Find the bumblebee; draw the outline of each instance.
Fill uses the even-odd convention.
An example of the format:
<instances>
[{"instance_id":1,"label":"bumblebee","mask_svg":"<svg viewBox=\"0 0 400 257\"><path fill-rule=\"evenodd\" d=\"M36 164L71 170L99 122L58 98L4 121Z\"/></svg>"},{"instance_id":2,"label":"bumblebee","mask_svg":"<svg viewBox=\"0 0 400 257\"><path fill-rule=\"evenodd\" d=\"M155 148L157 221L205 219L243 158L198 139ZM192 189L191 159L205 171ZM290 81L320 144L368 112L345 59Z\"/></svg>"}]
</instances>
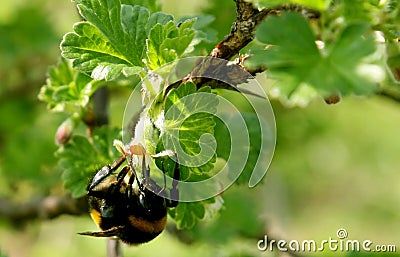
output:
<instances>
[{"instance_id":1,"label":"bumblebee","mask_svg":"<svg viewBox=\"0 0 400 257\"><path fill-rule=\"evenodd\" d=\"M144 155L142 159L142 177L140 180L132 164L132 160L115 174L118 169L127 159L124 155L115 161L112 165L107 165L101 168L95 175L88 185L87 190L88 199L90 210L90 214L93 220L102 231L96 232L84 232L78 234L99 237L116 237L126 244L133 245L144 243L150 241L159 235L164 229L166 225L168 208L177 206L179 196L179 192L177 187L180 175L179 166L176 161L173 177L172 187L170 190L170 199L167 199L166 188L159 185L150 178L150 169L146 167ZM165 182L165 173L164 175L164 184Z\"/></svg>"}]
</instances>

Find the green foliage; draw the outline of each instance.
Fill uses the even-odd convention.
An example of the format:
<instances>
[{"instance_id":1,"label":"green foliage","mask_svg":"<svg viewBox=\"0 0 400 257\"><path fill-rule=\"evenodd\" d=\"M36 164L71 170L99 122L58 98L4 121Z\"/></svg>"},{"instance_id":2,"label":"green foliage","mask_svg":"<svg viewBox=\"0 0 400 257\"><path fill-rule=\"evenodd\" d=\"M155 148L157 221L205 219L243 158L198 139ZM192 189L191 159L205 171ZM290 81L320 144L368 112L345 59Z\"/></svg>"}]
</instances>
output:
<instances>
[{"instance_id":1,"label":"green foliage","mask_svg":"<svg viewBox=\"0 0 400 257\"><path fill-rule=\"evenodd\" d=\"M255 65L264 65L268 67L270 75L280 81L279 87L283 95L289 98L303 87L311 87L324 97L337 93L344 95L353 94L369 94L376 89L375 81L384 71L378 66L373 66L367 58L375 52L376 46L367 23L353 23L345 27L333 45L327 45L321 52L315 43L316 39L307 21L298 14L287 13L280 17L272 17L267 19L259 28L256 36L259 41L273 46L268 50L256 52L253 61ZM374 72L373 76L367 76L369 72ZM296 23L296 27L290 25Z\"/></svg>"},{"instance_id":2,"label":"green foliage","mask_svg":"<svg viewBox=\"0 0 400 257\"><path fill-rule=\"evenodd\" d=\"M204 218L205 213L205 209L204 202L192 202L190 203L181 203L175 208L170 210L169 213L171 217L175 220L176 220L178 229L188 229L193 228L196 223L200 220Z\"/></svg>"},{"instance_id":3,"label":"green foliage","mask_svg":"<svg viewBox=\"0 0 400 257\"><path fill-rule=\"evenodd\" d=\"M387 40L389 42L399 36L400 24L399 25L400 13L400 1L396 0L382 1L369 0L369 1L356 0L356 1L338 0L333 2L323 13L324 20L327 26L324 32L326 39L336 35L333 31L337 27L343 27L343 25L354 22L364 22L369 24L374 30L382 32Z\"/></svg>"},{"instance_id":4,"label":"green foliage","mask_svg":"<svg viewBox=\"0 0 400 257\"><path fill-rule=\"evenodd\" d=\"M146 64L150 69L155 69L183 55L193 39L195 34L192 28L194 21L186 21L178 27L171 16L160 12L150 13L149 9L144 6L123 4L119 1L107 1L103 0L93 1L77 1L77 5L80 13L86 21L75 24L74 31L65 35L61 45L62 55L67 58L74 59L73 65L75 69L88 74L96 80L114 80L121 75L130 76L141 73Z\"/></svg>"},{"instance_id":5,"label":"green foliage","mask_svg":"<svg viewBox=\"0 0 400 257\"><path fill-rule=\"evenodd\" d=\"M400 35L400 0L354 0L290 0L254 0L260 9L290 2L314 8L321 12L321 18L310 20L283 16L269 20L259 27L257 39L240 52L253 54L254 59L267 70L268 84L263 84L271 95L290 99L274 106L278 128L278 146L274 161L263 187L250 190L236 185L215 198L195 203L181 203L169 213L179 229L190 228L190 231L177 231L176 236L197 241L190 245L181 244L167 233L151 243L123 249L133 256L149 256L159 252L168 256L257 256L256 243L264 233L284 229L290 220L290 234L296 234L296 238L319 239L320 227L342 224L350 229L351 239L371 238L380 243L392 243L397 234L398 213L396 188L398 160L398 113L394 104L379 97L344 99L342 104L333 108L316 101L306 109L285 109L300 99L307 105L315 96L324 96L332 92L367 95L383 88L399 94L400 54L398 39ZM0 128L0 198L11 199L15 204L30 207L25 202L42 196L62 193L60 173L65 187L77 197L85 194L86 185L95 172L104 165L112 162L119 154L112 145L113 139L120 138L120 129L114 128L123 110L122 102L140 78L169 61L183 56L206 55L228 34L235 16L235 5L233 0L199 1L200 5L208 3L206 10L193 10L193 1L163 1L178 13L188 9L191 16L177 17L164 13L158 0L75 1L81 14L85 14L84 21L76 23L74 30L66 35L62 47L64 59L49 69L47 82L41 89L39 97L55 115L46 114L43 105L38 107L36 96L43 81L48 64L55 63L60 38L77 18L74 6L66 1L39 0L34 3L23 1L4 1L0 14ZM161 91L154 106L147 105L150 130L159 153L164 148L162 139L168 135L178 142L184 152L193 156L215 143L206 134L215 137L217 152L204 165L194 169L182 166L182 179L186 181L202 181L212 176L230 155L229 133L224 125L210 113L192 113L184 104L183 98L199 92L209 93L208 89L197 90L190 83L165 95ZM62 256L102 255L104 240L84 239L75 235L85 226L95 226L86 219L63 217L51 221L51 226L31 226L15 231L1 218L2 256L17 255L42 256L52 255L55 249ZM110 88L110 127L95 129L88 123L82 123L94 110L93 94L101 85ZM248 129L250 141L249 157L244 171L236 182L247 183L260 146L259 126L251 110L240 110ZM168 119L168 126L152 127L161 110L168 111L175 102L179 108ZM60 123L69 132L59 139L57 134L59 166L56 165L54 135ZM215 98L211 96L199 102L195 110L212 109ZM163 168L171 177L175 163L163 158ZM344 253L345 256L367 256L369 253ZM52 235L60 231L66 232L54 242ZM387 72L385 80L370 77ZM375 254L379 256L400 256L395 253ZM24 247L14 239L22 237ZM374 31L380 31L379 36L372 38ZM180 113L193 114L185 119ZM315 40L324 47L315 48ZM180 131L178 140L174 131Z\"/></svg>"},{"instance_id":6,"label":"green foliage","mask_svg":"<svg viewBox=\"0 0 400 257\"><path fill-rule=\"evenodd\" d=\"M209 43L213 43L217 40L216 38L217 32L215 29L211 27L211 23L215 21L215 17L212 15L207 15L203 14L205 15L199 15L194 18L196 18L196 22L193 26L194 30L195 28L197 32L196 38L199 42L203 40Z\"/></svg>"},{"instance_id":7,"label":"green foliage","mask_svg":"<svg viewBox=\"0 0 400 257\"><path fill-rule=\"evenodd\" d=\"M78 112L81 116L87 112L89 100L96 89L103 84L102 80L115 80L122 74L128 77L137 74L144 75L146 68L153 70L162 66L193 50L192 46L207 38L199 36L193 28L197 19L187 19L177 24L171 15L160 13L155 1L76 1L80 13L86 21L75 24L74 31L65 35L61 45L63 58L58 66L49 69L47 85L42 88L39 98L47 103L50 110L61 111L73 114ZM111 142L104 139L105 133L99 134L95 130L89 140L83 136L73 136L68 143L59 150L57 155L60 160L59 165L64 169L63 178L65 186L75 197L84 195L88 179L102 164L111 162L114 155L106 154L106 149L113 148ZM193 153L192 147L198 147L198 138L192 138L192 134L183 132L185 141L184 150ZM196 121L211 120L203 114L198 114L185 121L183 125L189 127ZM98 149L95 144L98 140L109 143ZM149 127L146 135L151 138L155 135ZM203 169L212 169L212 164L204 164ZM179 217L190 217L190 213L184 214L180 212ZM183 168L183 174L189 175L189 170ZM203 123L208 132L209 127L209 123ZM180 226L194 225L186 222ZM199 25L204 28L208 22ZM73 59L72 66L67 59ZM193 139L196 145L190 145ZM197 34L197 41L193 41ZM198 133L203 132L190 129ZM167 166L166 173L170 172ZM199 220L192 218L193 222ZM95 141L94 137L100 138ZM147 7L137 5L142 4Z\"/></svg>"},{"instance_id":8,"label":"green foliage","mask_svg":"<svg viewBox=\"0 0 400 257\"><path fill-rule=\"evenodd\" d=\"M161 137L160 141L162 142L164 149L182 149L178 152L178 156L189 155L181 159L185 161L181 166L182 180L198 181L205 178L205 174L213 168L213 162L215 162L214 151L216 147L213 136L209 137L205 135L214 135L214 129L215 123L213 117L218 104L218 100L215 95L211 94L210 88L205 87L198 91L192 82L182 84L179 88L170 91L165 100L165 132Z\"/></svg>"},{"instance_id":9,"label":"green foliage","mask_svg":"<svg viewBox=\"0 0 400 257\"><path fill-rule=\"evenodd\" d=\"M0 76L0 94L6 94L10 91L17 90L36 91L44 79L47 66L54 61L54 57L59 53L58 47L60 35L55 31L54 25L49 19L44 9L38 8L37 3L30 3L18 4L14 3L3 4L2 11L0 11Z\"/></svg>"},{"instance_id":10,"label":"green foliage","mask_svg":"<svg viewBox=\"0 0 400 257\"><path fill-rule=\"evenodd\" d=\"M223 194L223 200L224 210L213 220L208 223L198 223L189 234L198 240L203 241L214 246L227 244L231 240L242 235L246 235L250 237L256 237L262 232L262 228L260 228L259 223L258 216L260 212L258 202L261 198L254 193L241 186L237 186L227 191ZM217 201L222 199L220 198L216 198Z\"/></svg>"},{"instance_id":11,"label":"green foliage","mask_svg":"<svg viewBox=\"0 0 400 257\"><path fill-rule=\"evenodd\" d=\"M255 164L259 158L262 139L261 130L258 118L255 113L241 113L241 115L232 117L231 123L234 124L237 122L240 122L240 119L244 119L245 124L247 128L247 132L249 136L250 142L249 146L245 145L237 146L235 147L243 147L242 152L248 152L248 155L245 166L239 177L235 181L236 184L240 185L248 183L251 175L254 169ZM226 140L232 136L230 135L229 130L223 122L218 119L216 119L215 133L217 142L217 156L227 161L231 154L232 148L231 142ZM233 170L236 167L232 167Z\"/></svg>"},{"instance_id":12,"label":"green foliage","mask_svg":"<svg viewBox=\"0 0 400 257\"><path fill-rule=\"evenodd\" d=\"M182 56L194 38L195 33L192 27L195 21L196 20L186 20L178 26L172 20L165 24L159 23L154 26L150 31L149 36L147 43L147 66L153 70L158 68L166 64L175 60L180 56Z\"/></svg>"},{"instance_id":13,"label":"green foliage","mask_svg":"<svg viewBox=\"0 0 400 257\"><path fill-rule=\"evenodd\" d=\"M398 80L396 81L400 81L400 45L393 42L388 42L387 45L387 50L388 54L387 59L387 63L390 70L393 75L394 78Z\"/></svg>"},{"instance_id":14,"label":"green foliage","mask_svg":"<svg viewBox=\"0 0 400 257\"><path fill-rule=\"evenodd\" d=\"M83 72L90 74L96 79L106 79L111 80L116 78L123 71L129 74L134 73L139 70L135 67L143 67L142 60L144 53L146 34L144 26L147 22L149 17L149 12L145 7L136 6L136 8L126 5L121 6L120 1L110 1L108 4L92 6L88 5L90 3L82 3L78 2L78 7L81 14L88 22L82 22L75 24L73 33L66 34L61 45L62 53L64 57L74 59L74 68ZM127 15L128 9L133 12Z\"/></svg>"},{"instance_id":15,"label":"green foliage","mask_svg":"<svg viewBox=\"0 0 400 257\"><path fill-rule=\"evenodd\" d=\"M84 74L73 70L70 61L62 57L57 66L50 67L48 71L48 76L46 85L42 87L38 97L41 100L48 103L48 109L54 111L71 113L78 112L88 104L90 96L94 93L97 88L98 83L96 84L91 78Z\"/></svg>"},{"instance_id":16,"label":"green foliage","mask_svg":"<svg viewBox=\"0 0 400 257\"><path fill-rule=\"evenodd\" d=\"M122 4L143 6L149 9L150 12L152 13L161 11L161 6L157 0L125 0L121 1Z\"/></svg>"},{"instance_id":17,"label":"green foliage","mask_svg":"<svg viewBox=\"0 0 400 257\"><path fill-rule=\"evenodd\" d=\"M250 181L250 177L253 171L259 157L260 157L261 145L263 137L261 133L261 129L258 118L255 113L243 113L243 117L247 127L247 133L249 134L250 144L250 148L247 150L249 154L244 168L239 177L235 182L237 184L246 184Z\"/></svg>"},{"instance_id":18,"label":"green foliage","mask_svg":"<svg viewBox=\"0 0 400 257\"><path fill-rule=\"evenodd\" d=\"M57 43L58 37L50 21L46 17L46 15L43 9L36 8L36 6L32 4L26 4L19 11L17 16L9 22L0 23L0 34L2 39L0 42L0 55L2 58L19 57L25 54L30 54L35 51L37 51L43 54L50 49L58 49L53 45ZM43 28L48 28L48 30L44 30Z\"/></svg>"},{"instance_id":19,"label":"green foliage","mask_svg":"<svg viewBox=\"0 0 400 257\"><path fill-rule=\"evenodd\" d=\"M204 55L210 51L214 46L213 44L217 41L217 37L218 31L211 25L215 20L215 16L208 14L200 14L202 15L190 16L185 16L177 20L178 24L182 23L188 20L196 20L192 28L194 29L195 35L189 47L186 51L191 53L189 55L196 56L200 56Z\"/></svg>"},{"instance_id":20,"label":"green foliage","mask_svg":"<svg viewBox=\"0 0 400 257\"><path fill-rule=\"evenodd\" d=\"M117 158L119 154L113 144L113 139L121 139L120 130L116 128L111 128L104 126L93 131L90 138L79 135L74 135L68 143L57 151L57 155L59 159L59 166L64 170L63 177L65 188L72 192L74 197L78 197L83 196L86 192L86 188L89 180L101 166L101 165L110 164Z\"/></svg>"},{"instance_id":21,"label":"green foliage","mask_svg":"<svg viewBox=\"0 0 400 257\"><path fill-rule=\"evenodd\" d=\"M0 115L3 121L0 125L0 171L4 184L3 191L9 188L12 190L18 190L19 185L23 183L34 185L35 189L39 192L43 193L59 179L58 169L53 167L56 162L53 157L53 154L56 149L52 135L55 129L53 124L59 120L54 117L45 117L40 115L46 112L45 108L40 108L35 104L36 100L29 97L38 92L29 92L30 96L7 97L7 94L1 96Z\"/></svg>"},{"instance_id":22,"label":"green foliage","mask_svg":"<svg viewBox=\"0 0 400 257\"><path fill-rule=\"evenodd\" d=\"M383 39L388 45L392 45L398 39L400 29L399 18L399 1L340 1L307 1L307 4L302 1L291 1L292 3L303 4L308 7L312 7L320 12L320 22L309 21L297 14L291 13L284 14L280 17L269 17L257 29L256 37L259 44L255 44L252 48L253 55L246 64L250 67L259 67L268 68L267 76L277 82L269 87L273 96L278 97L286 104L295 104L304 105L317 96L328 97L334 94L347 95L351 94L368 95L378 90L380 86L394 86L393 80L387 80L387 65L389 65L389 73L396 75L395 69L399 67L391 58L387 59L387 51L382 43ZM267 7L283 4L283 1L255 1L262 6ZM374 32L379 30L381 35Z\"/></svg>"},{"instance_id":23,"label":"green foliage","mask_svg":"<svg viewBox=\"0 0 400 257\"><path fill-rule=\"evenodd\" d=\"M231 28L233 19L231 18L235 16L235 10L236 12L235 5L229 0L221 0L217 2L213 0L207 0L207 7L203 12L215 18L210 27L216 30L216 34L218 41L214 41L214 43L223 39L227 33ZM210 52L215 45L210 45ZM221 10L223 10L224 15L221 15Z\"/></svg>"}]
</instances>

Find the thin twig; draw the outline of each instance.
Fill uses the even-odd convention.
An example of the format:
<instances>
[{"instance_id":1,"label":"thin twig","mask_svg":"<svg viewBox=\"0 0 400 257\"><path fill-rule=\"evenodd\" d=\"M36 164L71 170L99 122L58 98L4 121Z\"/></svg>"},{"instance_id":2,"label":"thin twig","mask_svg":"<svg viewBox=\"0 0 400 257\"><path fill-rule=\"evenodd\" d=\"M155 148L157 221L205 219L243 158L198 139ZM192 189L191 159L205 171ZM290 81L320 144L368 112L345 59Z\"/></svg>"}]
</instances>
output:
<instances>
[{"instance_id":1,"label":"thin twig","mask_svg":"<svg viewBox=\"0 0 400 257\"><path fill-rule=\"evenodd\" d=\"M40 220L52 219L64 214L75 215L81 215L87 212L87 204L86 197L78 198L74 198L69 194L61 196L48 196L40 198L36 198L24 203L15 203L9 199L5 198L0 198L0 217L5 219L16 225L21 225L31 220L42 219Z\"/></svg>"},{"instance_id":2,"label":"thin twig","mask_svg":"<svg viewBox=\"0 0 400 257\"><path fill-rule=\"evenodd\" d=\"M113 238L107 238L107 257L122 257L123 255L121 243L119 239Z\"/></svg>"},{"instance_id":3,"label":"thin twig","mask_svg":"<svg viewBox=\"0 0 400 257\"><path fill-rule=\"evenodd\" d=\"M93 105L93 110L95 125L96 127L108 124L109 122L109 91L107 87L101 87L96 90L92 97ZM122 257L123 253L120 241L118 238L107 238L107 257Z\"/></svg>"},{"instance_id":4,"label":"thin twig","mask_svg":"<svg viewBox=\"0 0 400 257\"><path fill-rule=\"evenodd\" d=\"M101 126L109 123L109 92L108 87L104 86L99 88L98 88L92 97L93 103L93 110L94 118L96 122L96 126Z\"/></svg>"}]
</instances>

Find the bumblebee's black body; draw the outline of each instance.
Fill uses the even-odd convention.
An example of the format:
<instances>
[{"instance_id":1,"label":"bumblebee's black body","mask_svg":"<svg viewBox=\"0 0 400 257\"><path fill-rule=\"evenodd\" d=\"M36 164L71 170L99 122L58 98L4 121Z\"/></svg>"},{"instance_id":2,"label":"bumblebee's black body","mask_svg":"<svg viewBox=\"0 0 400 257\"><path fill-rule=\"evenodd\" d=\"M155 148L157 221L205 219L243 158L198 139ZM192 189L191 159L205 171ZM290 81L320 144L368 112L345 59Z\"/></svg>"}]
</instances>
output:
<instances>
[{"instance_id":1,"label":"bumblebee's black body","mask_svg":"<svg viewBox=\"0 0 400 257\"><path fill-rule=\"evenodd\" d=\"M125 157L121 157L114 162L111 166L107 165L98 171L88 186L88 198L91 216L95 223L99 226L102 231L98 232L86 232L80 234L101 237L108 237L115 236L119 238L124 242L128 244L138 244L147 242L153 239L162 232L166 225L167 213L167 208L176 206L178 202L174 200L168 200L162 196L166 195L165 189L156 184L156 182L150 178L150 171L147 169L143 159L142 168L142 181L138 179L135 171L132 165L126 165L119 171L117 175L112 174L125 161ZM170 194L173 199L178 199L178 194L177 184L179 179L179 168L177 163L174 173L174 180ZM137 187L132 187L135 181L137 182Z\"/></svg>"}]
</instances>

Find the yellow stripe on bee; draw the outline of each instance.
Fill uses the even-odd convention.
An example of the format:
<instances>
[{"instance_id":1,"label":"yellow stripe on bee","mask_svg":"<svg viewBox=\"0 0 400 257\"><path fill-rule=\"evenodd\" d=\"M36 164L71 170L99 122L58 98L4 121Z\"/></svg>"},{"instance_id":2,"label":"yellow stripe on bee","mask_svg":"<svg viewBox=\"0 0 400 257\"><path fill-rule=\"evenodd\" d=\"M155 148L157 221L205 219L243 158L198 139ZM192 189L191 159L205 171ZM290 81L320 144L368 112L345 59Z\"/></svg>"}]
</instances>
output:
<instances>
[{"instance_id":1,"label":"yellow stripe on bee","mask_svg":"<svg viewBox=\"0 0 400 257\"><path fill-rule=\"evenodd\" d=\"M130 217L129 215L129 221L133 227L134 227L144 232L149 233L158 233L162 231L165 228L166 224L167 216L155 221L149 221L142 218L131 215Z\"/></svg>"},{"instance_id":2,"label":"yellow stripe on bee","mask_svg":"<svg viewBox=\"0 0 400 257\"><path fill-rule=\"evenodd\" d=\"M101 213L94 209L93 208L90 212L90 215L94 222L100 227L101 219Z\"/></svg>"}]
</instances>

